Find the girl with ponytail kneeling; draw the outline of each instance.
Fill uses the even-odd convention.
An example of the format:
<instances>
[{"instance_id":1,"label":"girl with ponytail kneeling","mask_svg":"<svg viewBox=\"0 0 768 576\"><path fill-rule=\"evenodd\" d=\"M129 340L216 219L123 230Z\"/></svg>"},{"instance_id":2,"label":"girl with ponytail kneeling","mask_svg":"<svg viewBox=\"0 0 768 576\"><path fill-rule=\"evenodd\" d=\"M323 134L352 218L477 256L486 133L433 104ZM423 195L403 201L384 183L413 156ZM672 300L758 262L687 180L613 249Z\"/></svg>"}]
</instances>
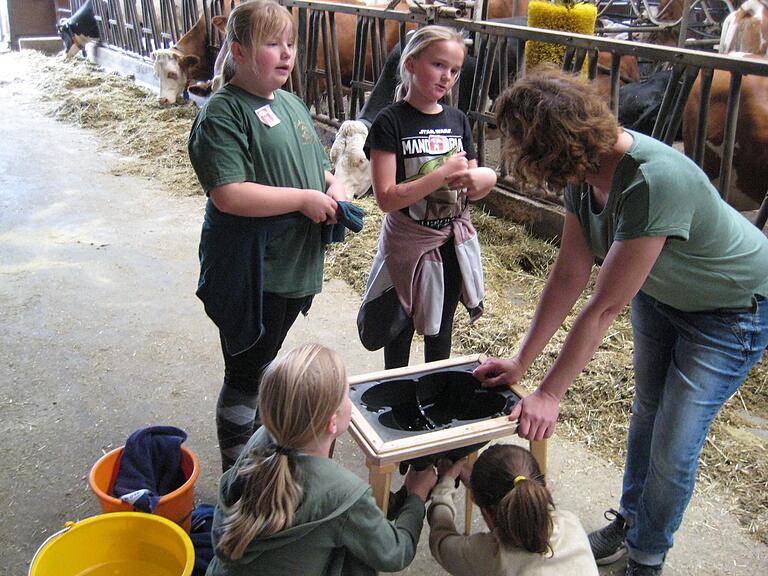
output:
<instances>
[{"instance_id":1,"label":"girl with ponytail kneeling","mask_svg":"<svg viewBox=\"0 0 768 576\"><path fill-rule=\"evenodd\" d=\"M577 574L581 576L597 576L598 572L585 531L574 514L556 509L538 465L530 452L518 446L498 444L490 447L481 454L470 472L465 460L440 466L441 479L432 492L432 502L427 515L431 529L430 546L433 556L452 575L512 576ZM456 510L454 504L455 482L457 477L471 488L474 499L491 531L466 536L457 532L455 525Z\"/></svg>"},{"instance_id":2,"label":"girl with ponytail kneeling","mask_svg":"<svg viewBox=\"0 0 768 576\"><path fill-rule=\"evenodd\" d=\"M259 394L259 411L264 425L253 434L234 466L222 476L213 527L214 556L206 576L367 575L379 571L400 571L410 563L414 556L425 513L424 503L436 481L435 469L407 473L405 480L408 496L396 519L390 523L376 505L368 484L330 459L329 454L334 440L346 431L350 422L351 408L345 367L336 353L319 345L313 344L296 348L271 363L263 374Z\"/></svg>"}]
</instances>

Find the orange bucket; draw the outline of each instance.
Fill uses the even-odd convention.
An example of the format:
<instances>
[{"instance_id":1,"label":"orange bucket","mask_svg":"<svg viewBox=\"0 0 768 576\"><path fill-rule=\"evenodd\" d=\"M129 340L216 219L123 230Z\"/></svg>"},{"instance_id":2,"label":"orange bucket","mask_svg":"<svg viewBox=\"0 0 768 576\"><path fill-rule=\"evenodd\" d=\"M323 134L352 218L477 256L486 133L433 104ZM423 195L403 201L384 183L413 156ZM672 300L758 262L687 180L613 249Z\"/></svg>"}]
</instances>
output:
<instances>
[{"instance_id":1,"label":"orange bucket","mask_svg":"<svg viewBox=\"0 0 768 576\"><path fill-rule=\"evenodd\" d=\"M193 452L185 447L181 447L181 467L184 474L187 479L184 484L177 489L161 497L154 513L170 520L181 526L189 534L191 527L191 514L193 509L194 489L199 473L199 460ZM110 495L118 474L118 463L124 447L120 447L102 456L92 467L88 479L90 487L97 497L104 513L134 511L134 506Z\"/></svg>"}]
</instances>

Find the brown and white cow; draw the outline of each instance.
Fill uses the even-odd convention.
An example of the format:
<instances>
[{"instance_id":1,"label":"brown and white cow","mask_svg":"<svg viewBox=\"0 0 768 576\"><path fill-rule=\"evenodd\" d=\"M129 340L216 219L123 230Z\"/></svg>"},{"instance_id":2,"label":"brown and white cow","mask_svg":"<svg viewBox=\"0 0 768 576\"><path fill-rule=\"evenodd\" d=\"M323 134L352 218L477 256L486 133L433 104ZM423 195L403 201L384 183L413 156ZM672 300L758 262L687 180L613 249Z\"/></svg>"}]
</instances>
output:
<instances>
[{"instance_id":1,"label":"brown and white cow","mask_svg":"<svg viewBox=\"0 0 768 576\"><path fill-rule=\"evenodd\" d=\"M725 54L735 52L742 52L761 55L768 53L768 0L747 0L739 8L727 16L722 24L721 37L718 47L719 52Z\"/></svg>"},{"instance_id":2,"label":"brown and white cow","mask_svg":"<svg viewBox=\"0 0 768 576\"><path fill-rule=\"evenodd\" d=\"M153 54L154 61L153 66L154 73L160 82L159 101L161 106L175 103L189 86L198 83L210 82L213 66L208 49L208 36L204 18L202 14L194 25L172 48L156 50Z\"/></svg>"},{"instance_id":3,"label":"brown and white cow","mask_svg":"<svg viewBox=\"0 0 768 576\"><path fill-rule=\"evenodd\" d=\"M741 210L752 210L760 206L768 187L768 77L749 75L742 78L741 92L732 165L733 178L728 197L729 203ZM711 180L717 179L719 175L725 129L725 121L730 82L730 72L715 70L711 90L704 157L702 167ZM685 153L691 157L693 153L699 109L700 77L695 83L684 111L683 124L683 136Z\"/></svg>"},{"instance_id":4,"label":"brown and white cow","mask_svg":"<svg viewBox=\"0 0 768 576\"><path fill-rule=\"evenodd\" d=\"M768 77L749 75L742 78L732 166L733 177L728 196L729 203L742 210L751 210L760 206L768 187ZM719 50L736 58L752 57L766 59L766 47L768 43L768 28L765 24L768 14L768 8L762 0L748 0L740 8L727 17L722 29ZM719 177L731 74L724 71L714 70L709 106L703 165L704 172L713 180ZM683 140L686 154L693 155L700 105L701 79L697 77L685 108L683 122ZM743 52L743 48L750 49L751 53Z\"/></svg>"}]
</instances>

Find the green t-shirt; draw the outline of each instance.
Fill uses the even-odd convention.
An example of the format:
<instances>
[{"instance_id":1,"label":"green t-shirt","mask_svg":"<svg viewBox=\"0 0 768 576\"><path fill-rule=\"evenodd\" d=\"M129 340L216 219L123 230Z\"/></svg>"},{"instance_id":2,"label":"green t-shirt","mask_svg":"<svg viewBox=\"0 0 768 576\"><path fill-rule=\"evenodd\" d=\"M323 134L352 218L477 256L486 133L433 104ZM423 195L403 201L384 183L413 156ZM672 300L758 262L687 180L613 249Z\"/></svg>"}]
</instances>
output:
<instances>
[{"instance_id":1,"label":"green t-shirt","mask_svg":"<svg viewBox=\"0 0 768 576\"><path fill-rule=\"evenodd\" d=\"M189 136L188 147L191 162L206 194L214 187L237 182L253 182L269 186L319 190L325 191L325 170L330 168L306 106L298 97L281 90L276 91L273 100L262 99L228 83L215 94L199 112ZM291 228L267 245L264 262L264 291L296 298L319 293L322 287L323 247L320 236L321 226L303 217L299 225ZM272 116L264 116L265 111L271 112ZM274 116L280 123L274 124Z\"/></svg>"},{"instance_id":2,"label":"green t-shirt","mask_svg":"<svg viewBox=\"0 0 768 576\"><path fill-rule=\"evenodd\" d=\"M722 199L705 174L687 157L670 147L648 136L627 130L635 141L618 164L605 207L600 212L594 207L591 189L588 185L569 186L565 195L565 208L576 215L583 229L590 248L597 257L604 258L614 240L622 241L645 236L667 236L667 241L642 288L644 292L663 303L683 311L697 311L751 306L753 294L768 295L768 239L752 224Z\"/></svg>"}]
</instances>

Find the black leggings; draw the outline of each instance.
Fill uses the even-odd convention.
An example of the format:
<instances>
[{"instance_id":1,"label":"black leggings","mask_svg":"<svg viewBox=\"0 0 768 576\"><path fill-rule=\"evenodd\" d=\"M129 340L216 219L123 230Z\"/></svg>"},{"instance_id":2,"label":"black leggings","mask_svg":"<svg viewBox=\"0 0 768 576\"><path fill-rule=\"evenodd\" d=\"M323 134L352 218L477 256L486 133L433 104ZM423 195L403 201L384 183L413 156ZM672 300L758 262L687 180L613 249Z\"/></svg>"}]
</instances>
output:
<instances>
[{"instance_id":1,"label":"black leggings","mask_svg":"<svg viewBox=\"0 0 768 576\"><path fill-rule=\"evenodd\" d=\"M424 337L424 352L425 362L429 362L449 358L451 353L453 318L461 295L463 284L453 238L439 248L443 263L444 295L440 331L436 335ZM409 362L411 344L414 333L414 328L412 320L407 327L388 344L384 347L385 369L389 369L407 366Z\"/></svg>"},{"instance_id":2,"label":"black leggings","mask_svg":"<svg viewBox=\"0 0 768 576\"><path fill-rule=\"evenodd\" d=\"M238 390L245 393L257 394L261 376L265 368L277 355L289 330L297 318L300 312L307 309L312 300L312 296L300 298L288 298L272 293L264 292L262 303L262 322L264 326L264 331L261 337L254 346L235 356L228 354L223 340L221 342L225 366L224 385Z\"/></svg>"}]
</instances>

